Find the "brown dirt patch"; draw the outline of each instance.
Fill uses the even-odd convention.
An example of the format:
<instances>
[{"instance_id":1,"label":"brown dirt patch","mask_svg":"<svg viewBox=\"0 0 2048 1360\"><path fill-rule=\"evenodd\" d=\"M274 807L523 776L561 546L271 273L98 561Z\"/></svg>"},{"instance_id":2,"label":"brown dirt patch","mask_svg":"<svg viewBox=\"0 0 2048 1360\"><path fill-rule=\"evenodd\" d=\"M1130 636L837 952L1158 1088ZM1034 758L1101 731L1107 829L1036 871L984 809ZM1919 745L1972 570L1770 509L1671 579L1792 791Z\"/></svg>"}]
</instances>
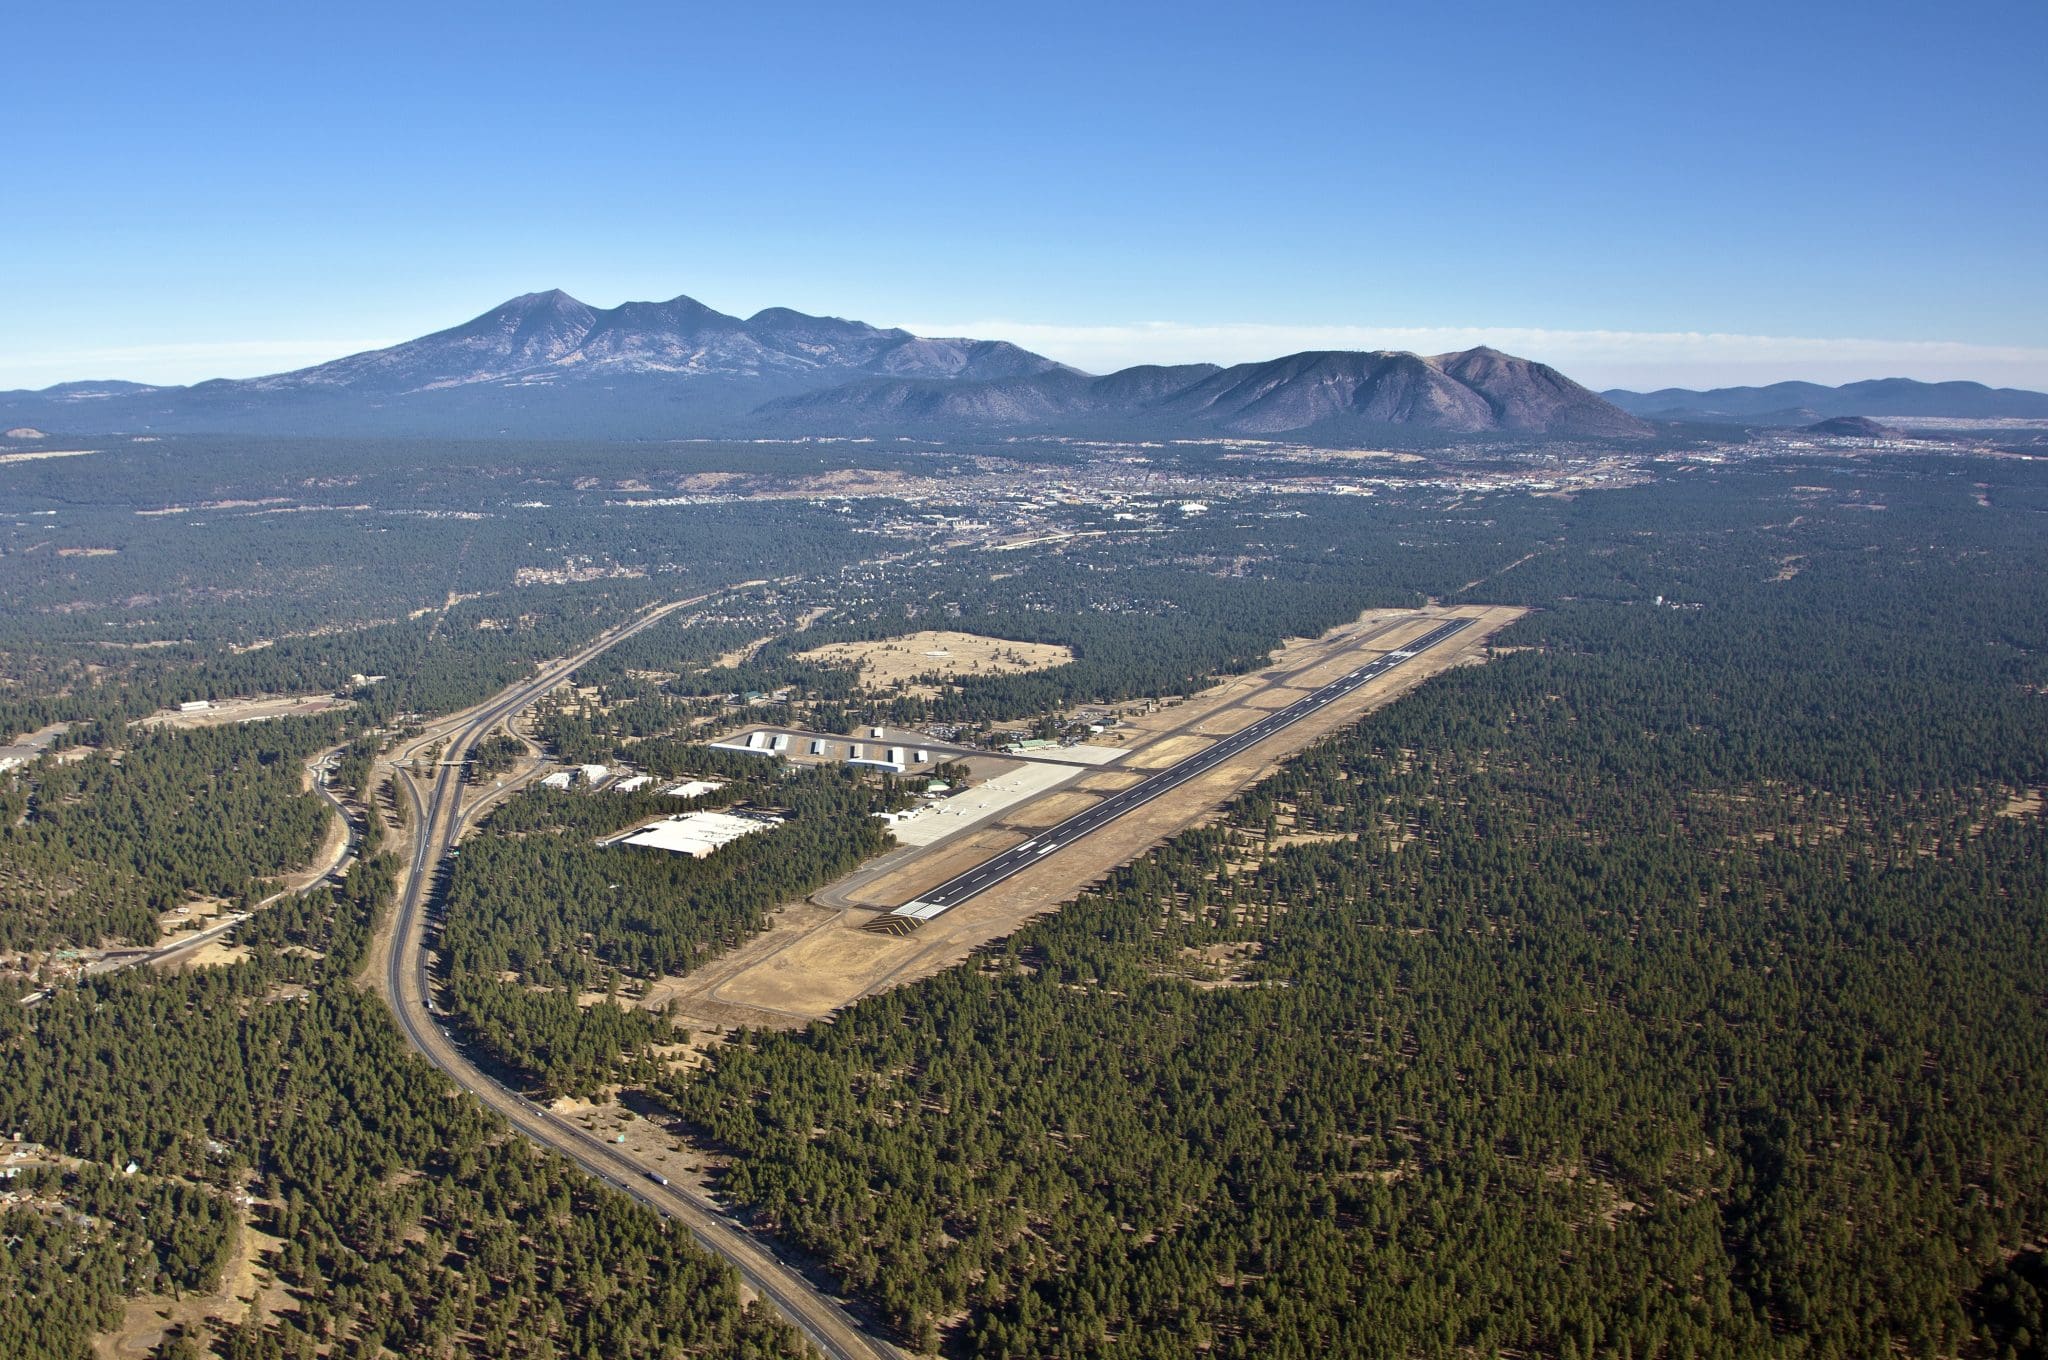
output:
<instances>
[{"instance_id":1,"label":"brown dirt patch","mask_svg":"<svg viewBox=\"0 0 2048 1360\"><path fill-rule=\"evenodd\" d=\"M1263 955L1265 946L1257 941L1219 943L1200 948L1185 948L1179 951L1181 971L1168 971L1165 975L1178 977L1199 989L1208 990L1257 985L1249 973L1252 967Z\"/></svg>"},{"instance_id":2,"label":"brown dirt patch","mask_svg":"<svg viewBox=\"0 0 2048 1360\"><path fill-rule=\"evenodd\" d=\"M716 667L729 668L738 666L751 659L766 645L780 635L770 634L721 654L715 661ZM816 622L833 612L829 606L818 606L807 611L796 621L794 632L808 631Z\"/></svg>"},{"instance_id":3,"label":"brown dirt patch","mask_svg":"<svg viewBox=\"0 0 2048 1360\"><path fill-rule=\"evenodd\" d=\"M179 971L196 968L234 964L250 957L253 951L246 946L230 943L223 938L212 940L166 960L156 961L155 966L172 971Z\"/></svg>"},{"instance_id":4,"label":"brown dirt patch","mask_svg":"<svg viewBox=\"0 0 2048 1360\"><path fill-rule=\"evenodd\" d=\"M94 1354L102 1360L143 1360L178 1326L200 1339L203 1349L211 1320L236 1324L253 1315L261 1319L273 1317L291 1301L261 1262L281 1247L281 1240L260 1231L250 1222L246 1208L237 1233L236 1249L217 1288L212 1293L188 1295L180 1300L160 1295L143 1295L127 1301L119 1326L94 1338Z\"/></svg>"},{"instance_id":5,"label":"brown dirt patch","mask_svg":"<svg viewBox=\"0 0 2048 1360\"><path fill-rule=\"evenodd\" d=\"M138 726L163 726L181 728L203 728L251 721L314 715L353 705L351 700L337 698L331 694L302 696L269 696L222 700L207 709L190 712L171 710L161 711L139 721Z\"/></svg>"},{"instance_id":6,"label":"brown dirt patch","mask_svg":"<svg viewBox=\"0 0 2048 1360\"><path fill-rule=\"evenodd\" d=\"M1042 796L1018 808L1013 816L1004 819L1009 825L1037 827L1049 826L1081 811L1099 800L1096 794L1080 790L1072 790Z\"/></svg>"},{"instance_id":7,"label":"brown dirt patch","mask_svg":"<svg viewBox=\"0 0 2048 1360\"><path fill-rule=\"evenodd\" d=\"M1223 804L1296 753L1451 666L1484 658L1486 637L1521 615L1520 609L1465 606L1436 611L1416 624L1414 611L1397 611L1403 626L1388 631L1384 611L1311 642L1289 644L1273 668L1133 720L1133 743L1152 739L1120 764L1121 773L1103 772L1017 809L999 826L988 826L900 862L873 877L836 886L847 901L892 906L1024 839L1030 827L1045 826L1086 791L1131 780L1128 768L1155 769L1204 748L1209 740L1189 729L1235 732L1262 711L1250 701L1275 687L1294 694L1294 674L1309 666L1334 678L1367 656L1402 645L1438 619L1458 614L1479 621L1465 634L1179 788L904 937L877 936L859 929L872 916L860 910L835 911L807 904L778 914L769 929L704 971L660 989L660 1004L673 1000L685 1024L793 1026L826 1017L861 997L931 975L1068 901L1111 871L1181 830L1214 818Z\"/></svg>"},{"instance_id":8,"label":"brown dirt patch","mask_svg":"<svg viewBox=\"0 0 2048 1360\"><path fill-rule=\"evenodd\" d=\"M1166 767L1205 748L1209 743L1202 735L1188 734L1162 738L1135 751L1120 763L1123 769L1152 770Z\"/></svg>"},{"instance_id":9,"label":"brown dirt patch","mask_svg":"<svg viewBox=\"0 0 2048 1360\"><path fill-rule=\"evenodd\" d=\"M1274 836L1270 843L1272 848L1279 849L1291 846L1309 844L1325 844L1349 841L1357 838L1355 833L1345 832L1288 832Z\"/></svg>"},{"instance_id":10,"label":"brown dirt patch","mask_svg":"<svg viewBox=\"0 0 2048 1360\"><path fill-rule=\"evenodd\" d=\"M828 644L799 654L800 660L855 669L862 687L871 692L887 690L899 684L911 685L913 692L934 693L932 686L912 684L922 677L938 676L948 680L961 677L1002 675L1049 669L1073 661L1072 649L1061 646L1013 641L948 630L931 630L870 642Z\"/></svg>"},{"instance_id":11,"label":"brown dirt patch","mask_svg":"<svg viewBox=\"0 0 2048 1360\"><path fill-rule=\"evenodd\" d=\"M701 1186L707 1163L704 1155L688 1148L664 1126L615 1101L600 1103L563 1098L549 1107L551 1117L580 1126L602 1140L620 1147L640 1165L678 1182L695 1181Z\"/></svg>"}]
</instances>

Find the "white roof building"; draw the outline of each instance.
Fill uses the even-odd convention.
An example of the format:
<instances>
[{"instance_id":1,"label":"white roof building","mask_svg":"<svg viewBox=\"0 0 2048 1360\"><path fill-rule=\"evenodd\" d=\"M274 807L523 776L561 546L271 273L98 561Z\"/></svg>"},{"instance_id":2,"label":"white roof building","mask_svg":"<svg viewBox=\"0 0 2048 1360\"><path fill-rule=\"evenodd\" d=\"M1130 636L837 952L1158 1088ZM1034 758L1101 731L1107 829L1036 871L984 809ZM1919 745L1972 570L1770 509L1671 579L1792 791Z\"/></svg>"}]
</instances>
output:
<instances>
[{"instance_id":1,"label":"white roof building","mask_svg":"<svg viewBox=\"0 0 2048 1360\"><path fill-rule=\"evenodd\" d=\"M702 780L690 780L662 790L663 795L681 798L691 798L703 796L721 789L725 786L723 781Z\"/></svg>"},{"instance_id":2,"label":"white roof building","mask_svg":"<svg viewBox=\"0 0 2048 1360\"><path fill-rule=\"evenodd\" d=\"M740 838L766 830L779 823L779 819L746 817L718 812L693 812L666 818L623 840L623 844L685 854L701 859Z\"/></svg>"}]
</instances>

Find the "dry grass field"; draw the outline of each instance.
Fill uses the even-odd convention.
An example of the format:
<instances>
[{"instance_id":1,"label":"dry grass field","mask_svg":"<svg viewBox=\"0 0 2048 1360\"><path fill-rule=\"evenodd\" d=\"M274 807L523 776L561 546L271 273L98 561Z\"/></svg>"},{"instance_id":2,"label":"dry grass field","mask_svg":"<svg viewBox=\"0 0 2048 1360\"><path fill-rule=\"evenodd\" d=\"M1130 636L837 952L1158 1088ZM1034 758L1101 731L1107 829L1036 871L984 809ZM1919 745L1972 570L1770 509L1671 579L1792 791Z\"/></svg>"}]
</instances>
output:
<instances>
[{"instance_id":1,"label":"dry grass field","mask_svg":"<svg viewBox=\"0 0 2048 1360\"><path fill-rule=\"evenodd\" d=\"M1072 649L1061 646L1013 641L954 631L929 630L870 642L828 644L799 654L800 659L826 665L851 667L857 672L861 686L871 692L885 691L904 683L914 692L932 693L930 687L913 684L921 677L936 675L946 678L999 675L1049 669L1073 661Z\"/></svg>"},{"instance_id":2,"label":"dry grass field","mask_svg":"<svg viewBox=\"0 0 2048 1360\"><path fill-rule=\"evenodd\" d=\"M237 1324L250 1317L266 1321L292 1306L291 1296L263 1264L264 1258L283 1248L282 1240L258 1230L246 1208L238 1226L235 1252L215 1290L204 1294L169 1295L142 1294L125 1301L119 1323L94 1338L93 1353L99 1360L148 1360L176 1329L204 1339L216 1324Z\"/></svg>"},{"instance_id":3,"label":"dry grass field","mask_svg":"<svg viewBox=\"0 0 2048 1360\"><path fill-rule=\"evenodd\" d=\"M162 726L178 728L201 728L301 716L310 716L352 706L352 701L329 694L299 696L267 696L222 700L206 709L194 711L163 710L139 721L138 726Z\"/></svg>"},{"instance_id":4,"label":"dry grass field","mask_svg":"<svg viewBox=\"0 0 2048 1360\"><path fill-rule=\"evenodd\" d=\"M1451 666L1483 661L1488 638L1523 612L1512 608L1461 606L1427 611L1376 611L1317 639L1292 642L1275 654L1273 665L1131 720L1120 731L1133 751L1116 769L1092 773L905 860L894 860L833 887L829 894L852 904L894 905L1015 844L1148 771L1173 763L1303 695L1368 658L1400 647L1443 617L1462 616L1477 620L1466 633L1055 855L904 937L886 937L860 930L870 914L799 902L779 911L766 931L688 978L661 979L641 1000L647 1006L675 1005L681 1022L694 1029L743 1025L787 1027L823 1018L864 996L931 975L1065 903L1112 870L1170 836L1209 819L1235 795L1308 745L1351 724Z\"/></svg>"}]
</instances>

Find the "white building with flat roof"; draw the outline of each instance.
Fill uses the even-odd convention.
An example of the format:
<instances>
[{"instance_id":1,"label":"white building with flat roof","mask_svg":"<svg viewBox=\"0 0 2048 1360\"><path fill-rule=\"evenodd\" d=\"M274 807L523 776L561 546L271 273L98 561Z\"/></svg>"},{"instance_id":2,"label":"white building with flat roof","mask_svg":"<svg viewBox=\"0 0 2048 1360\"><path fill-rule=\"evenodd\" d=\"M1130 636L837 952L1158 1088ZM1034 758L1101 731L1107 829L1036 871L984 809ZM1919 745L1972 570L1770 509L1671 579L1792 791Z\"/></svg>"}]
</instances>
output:
<instances>
[{"instance_id":1,"label":"white building with flat roof","mask_svg":"<svg viewBox=\"0 0 2048 1360\"><path fill-rule=\"evenodd\" d=\"M682 798L692 798L704 796L717 791L725 786L724 781L704 780L689 780L660 791L667 796Z\"/></svg>"},{"instance_id":2,"label":"white building with flat roof","mask_svg":"<svg viewBox=\"0 0 2048 1360\"><path fill-rule=\"evenodd\" d=\"M692 812L663 819L624 839L623 844L689 855L699 859L705 858L724 846L749 835L758 833L780 823L780 819L741 816L720 812Z\"/></svg>"}]
</instances>

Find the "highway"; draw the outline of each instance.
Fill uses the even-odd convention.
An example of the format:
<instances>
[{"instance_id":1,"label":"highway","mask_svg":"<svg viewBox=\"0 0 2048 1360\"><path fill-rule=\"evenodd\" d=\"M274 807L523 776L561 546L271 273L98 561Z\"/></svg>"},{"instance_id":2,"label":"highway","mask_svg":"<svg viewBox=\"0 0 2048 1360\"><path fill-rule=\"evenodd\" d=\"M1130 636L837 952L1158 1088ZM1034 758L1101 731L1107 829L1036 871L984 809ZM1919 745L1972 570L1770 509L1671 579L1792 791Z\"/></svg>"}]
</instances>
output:
<instances>
[{"instance_id":1,"label":"highway","mask_svg":"<svg viewBox=\"0 0 2048 1360\"><path fill-rule=\"evenodd\" d=\"M900 1360L897 1348L863 1333L840 1304L772 1254L763 1242L693 1188L662 1182L623 1150L563 1121L496 1081L460 1052L431 1010L425 931L432 885L452 855L463 830L464 763L470 748L493 728L533 704L590 659L679 610L712 598L707 595L665 606L611 632L570 658L555 663L457 719L426 794L409 771L397 770L413 808L414 846L399 898L387 964L386 989L405 1036L430 1062L529 1138L564 1155L598 1179L686 1226L700 1244L732 1264L748 1286L807 1336L830 1360Z\"/></svg>"},{"instance_id":2,"label":"highway","mask_svg":"<svg viewBox=\"0 0 2048 1360\"><path fill-rule=\"evenodd\" d=\"M923 893L918 898L880 917L875 924L892 923L899 931L923 923L975 897L1039 861L1155 799L1225 763L1252 746L1390 672L1469 627L1474 619L1448 619L1422 636L1359 667L1302 698L1131 787L1110 795L1091 807Z\"/></svg>"}]
</instances>

